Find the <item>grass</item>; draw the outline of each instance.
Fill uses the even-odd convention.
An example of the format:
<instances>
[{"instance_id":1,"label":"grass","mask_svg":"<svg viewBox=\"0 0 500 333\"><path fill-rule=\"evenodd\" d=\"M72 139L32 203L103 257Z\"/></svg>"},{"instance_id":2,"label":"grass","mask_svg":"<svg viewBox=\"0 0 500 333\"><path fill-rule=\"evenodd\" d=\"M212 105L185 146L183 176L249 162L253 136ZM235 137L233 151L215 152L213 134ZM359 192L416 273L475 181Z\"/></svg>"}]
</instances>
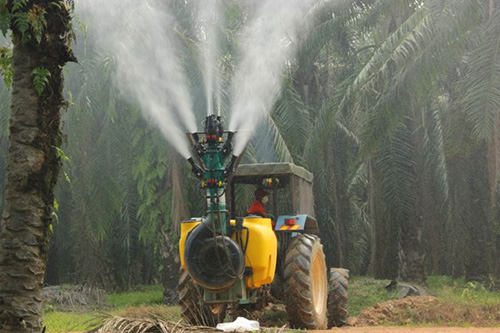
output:
<instances>
[{"instance_id":1,"label":"grass","mask_svg":"<svg viewBox=\"0 0 500 333\"><path fill-rule=\"evenodd\" d=\"M97 313L79 313L69 312L52 311L48 312L44 312L43 317L44 323L46 326L48 332L57 332L80 331L86 331L90 329L94 326L93 324L100 315Z\"/></svg>"},{"instance_id":2,"label":"grass","mask_svg":"<svg viewBox=\"0 0 500 333\"><path fill-rule=\"evenodd\" d=\"M430 292L430 294L445 302L459 305L478 306L482 306L486 307L500 304L500 291L490 291L480 284L476 283L466 282L464 278L457 279L441 276L429 276L426 283L423 287ZM398 298L400 290L388 291L384 287L391 281L387 280L378 280L368 277L351 277L349 284L349 290L348 311L351 316L358 316L363 309L373 306L378 303Z\"/></svg>"},{"instance_id":3,"label":"grass","mask_svg":"<svg viewBox=\"0 0 500 333\"><path fill-rule=\"evenodd\" d=\"M351 277L349 283L348 312L350 316L358 316L364 308L371 307L380 302L384 302L393 299L398 298L399 292L398 290L390 291L385 290L385 286L389 284L390 280L378 280L368 277Z\"/></svg>"},{"instance_id":4,"label":"grass","mask_svg":"<svg viewBox=\"0 0 500 333\"><path fill-rule=\"evenodd\" d=\"M479 326L500 327L500 291L489 291L483 284L467 282L463 279L452 279L448 277L430 276L423 287L433 296L439 300L439 304L429 303L421 303L414 308L409 306L406 302L400 303L396 302L389 305L383 305L377 309L370 310L370 317L380 313L387 315L385 323L382 315L377 321L379 325L432 326L448 326L452 325L463 327ZM390 281L376 280L365 277L355 277L350 279L348 307L349 315L357 317L363 309L369 308L379 303L399 298L400 289L388 291L384 288ZM489 286L495 286L492 280Z\"/></svg>"},{"instance_id":5,"label":"grass","mask_svg":"<svg viewBox=\"0 0 500 333\"><path fill-rule=\"evenodd\" d=\"M148 311L154 314L165 315L167 310L161 308L170 309L171 316L171 320L179 320L180 318L177 307L173 307L159 306L162 302L163 294L161 286L142 286L131 292L113 293L108 296L108 307L89 312L70 312L54 311L50 306L44 309L43 317L44 323L47 327L47 332L56 332L85 331L93 328L94 324L100 321L104 315L130 315L136 309L141 309L142 313ZM146 305L150 307L147 310Z\"/></svg>"},{"instance_id":6,"label":"grass","mask_svg":"<svg viewBox=\"0 0 500 333\"><path fill-rule=\"evenodd\" d=\"M489 291L481 284L470 282L466 282L465 279L453 279L448 277L436 276L432 276L428 278L427 283L429 289L437 298L457 304L475 306L491 306L500 304L500 291Z\"/></svg>"},{"instance_id":7,"label":"grass","mask_svg":"<svg viewBox=\"0 0 500 333\"><path fill-rule=\"evenodd\" d=\"M162 288L158 286L143 286L133 291L120 293L110 294L108 300L109 306L98 311L77 313L73 312L61 312L46 308L44 314L44 320L49 332L83 331L89 329L89 324L94 319L101 317L103 313L132 317L139 317L145 314L162 318L166 320L180 321L180 311L178 307L161 305L162 301ZM472 308L476 307L487 308L500 304L500 291L489 291L479 284L468 283L463 279L453 279L446 277L431 276L424 287L432 294L448 305L460 307L468 306ZM351 277L349 284L349 290L348 311L350 316L358 316L363 309L371 307L378 303L398 298L400 290L387 291L385 287L390 280L377 280L367 277ZM411 326L420 325L428 326L444 324L437 321L432 323L411 322L404 323ZM263 313L260 319L266 321L280 315L275 313ZM469 324L465 321L457 321L456 325L465 327ZM279 317L280 322L287 319Z\"/></svg>"},{"instance_id":8,"label":"grass","mask_svg":"<svg viewBox=\"0 0 500 333\"><path fill-rule=\"evenodd\" d=\"M121 308L131 306L136 306L154 304L162 304L163 294L162 287L158 285L154 285L152 286L142 286L131 292L115 293L109 295L109 303L111 307L116 308Z\"/></svg>"}]
</instances>

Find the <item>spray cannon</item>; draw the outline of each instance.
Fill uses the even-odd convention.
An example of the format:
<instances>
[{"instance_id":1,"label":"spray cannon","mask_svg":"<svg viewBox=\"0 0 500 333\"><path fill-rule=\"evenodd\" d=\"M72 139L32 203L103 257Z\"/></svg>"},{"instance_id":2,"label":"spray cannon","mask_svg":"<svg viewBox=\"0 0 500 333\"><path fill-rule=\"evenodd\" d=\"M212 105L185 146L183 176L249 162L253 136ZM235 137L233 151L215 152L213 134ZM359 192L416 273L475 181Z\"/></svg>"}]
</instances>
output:
<instances>
[{"instance_id":1,"label":"spray cannon","mask_svg":"<svg viewBox=\"0 0 500 333\"><path fill-rule=\"evenodd\" d=\"M205 128L204 132L195 132L188 135L192 144L194 153L201 166L197 165L192 157L187 160L191 164L193 173L202 181L202 189L209 185L221 185L234 173L238 158L234 155L227 161L233 150L232 141L235 133L230 131L224 131L221 118L220 116L210 115L205 118Z\"/></svg>"},{"instance_id":2,"label":"spray cannon","mask_svg":"<svg viewBox=\"0 0 500 333\"><path fill-rule=\"evenodd\" d=\"M198 226L192 231L185 244L184 253L186 267L190 275L205 289L215 292L228 289L237 281L242 279L245 267L243 252L236 242L230 238L229 214L226 205L226 183L234 172L239 160L237 156L232 155L232 140L235 132L223 131L223 124L220 116L208 115L204 122L204 131L188 134L193 148L194 158L188 159L194 173L201 182L201 187L205 194L207 205L206 215Z\"/></svg>"}]
</instances>

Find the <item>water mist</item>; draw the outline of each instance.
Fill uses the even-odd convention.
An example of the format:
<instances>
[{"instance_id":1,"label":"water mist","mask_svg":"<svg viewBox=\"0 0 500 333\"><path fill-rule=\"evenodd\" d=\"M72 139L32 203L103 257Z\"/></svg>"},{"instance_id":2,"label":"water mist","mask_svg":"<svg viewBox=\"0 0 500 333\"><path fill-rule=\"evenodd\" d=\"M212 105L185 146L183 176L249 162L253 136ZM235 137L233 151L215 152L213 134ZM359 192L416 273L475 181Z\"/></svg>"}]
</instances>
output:
<instances>
[{"instance_id":1,"label":"water mist","mask_svg":"<svg viewBox=\"0 0 500 333\"><path fill-rule=\"evenodd\" d=\"M195 25L195 29L200 40L200 61L202 64L207 107L207 115L214 114L213 98L214 94L214 88L217 95L217 101L221 100L219 99L220 90L219 85L220 80L216 65L219 57L219 35L222 24L222 20L221 16L222 10L221 0L204 0L202 1L195 1L196 16ZM217 104L218 113L220 116L220 103Z\"/></svg>"},{"instance_id":2,"label":"water mist","mask_svg":"<svg viewBox=\"0 0 500 333\"><path fill-rule=\"evenodd\" d=\"M232 115L229 126L230 131L240 131L236 137L234 155L240 155L251 138L259 122L272 107L273 103L281 88L283 72L294 53L299 35L305 33L308 27L307 22L310 16L308 12L313 8L316 0L262 0L258 3L252 18L243 30L241 36L241 60L237 66L236 72L232 84Z\"/></svg>"},{"instance_id":3,"label":"water mist","mask_svg":"<svg viewBox=\"0 0 500 333\"><path fill-rule=\"evenodd\" d=\"M159 128L167 140L187 159L190 155L189 148L185 138L185 131L196 132L196 121L194 116L186 78L177 54L174 36L174 18L169 14L167 6L163 5L158 1L112 0L88 0L83 2L77 2L77 10L86 17L94 36L98 36L97 41L101 49L115 58L118 72L118 78L122 91L126 91L136 99L145 113ZM184 129L180 126L179 122L184 124Z\"/></svg>"}]
</instances>

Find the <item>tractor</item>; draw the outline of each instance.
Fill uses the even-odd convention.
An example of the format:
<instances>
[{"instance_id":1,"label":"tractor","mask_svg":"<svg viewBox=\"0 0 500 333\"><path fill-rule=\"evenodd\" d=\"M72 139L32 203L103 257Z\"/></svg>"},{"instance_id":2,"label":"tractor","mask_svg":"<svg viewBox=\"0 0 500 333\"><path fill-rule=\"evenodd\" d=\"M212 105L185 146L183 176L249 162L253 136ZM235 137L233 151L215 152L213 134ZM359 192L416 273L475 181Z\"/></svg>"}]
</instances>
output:
<instances>
[{"instance_id":1,"label":"tractor","mask_svg":"<svg viewBox=\"0 0 500 333\"><path fill-rule=\"evenodd\" d=\"M311 329L324 329L345 324L347 317L347 296L348 270L334 267L327 272L318 223L314 217L313 193L312 189L313 175L303 168L291 163L239 164L240 156L232 155L232 140L236 133L224 131L220 117L212 115L206 117L204 132L188 133L196 160L188 158L193 172L200 181L200 187L206 199L206 216L182 221L179 247L181 264L178 289L182 317L188 324L214 326L223 321L228 310L233 314L264 306L271 300L279 300L285 304L290 326L294 328ZM255 189L263 189L271 195L268 211L274 214L266 217L246 214L248 203L238 199L247 196Z\"/></svg>"}]
</instances>

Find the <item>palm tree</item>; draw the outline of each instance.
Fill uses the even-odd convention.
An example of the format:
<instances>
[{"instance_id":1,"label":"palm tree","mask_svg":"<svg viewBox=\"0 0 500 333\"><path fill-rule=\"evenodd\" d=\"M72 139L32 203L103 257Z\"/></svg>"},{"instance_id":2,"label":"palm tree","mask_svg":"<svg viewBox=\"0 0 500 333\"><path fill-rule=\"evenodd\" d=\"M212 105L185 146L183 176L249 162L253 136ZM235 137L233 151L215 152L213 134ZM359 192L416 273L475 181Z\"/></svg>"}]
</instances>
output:
<instances>
[{"instance_id":1,"label":"palm tree","mask_svg":"<svg viewBox=\"0 0 500 333\"><path fill-rule=\"evenodd\" d=\"M498 77L496 69L498 62L498 28L494 2L464 1L403 1L381 16L380 6L387 8L391 1L377 1L368 11L378 13L380 25L389 29L355 77L341 101L340 111L348 104L353 118L363 121L360 134L364 153L376 161L371 167L380 168L382 180L382 195L386 203L385 207L399 232L399 276L406 279L425 280L426 248L421 238L425 228L435 237L432 241L433 267L437 267L440 237L451 239L449 230L466 229L461 237L475 250L464 256L466 274L471 277L488 273L488 259L492 213L491 206L497 183L495 136L497 126L495 108L498 97ZM491 157L486 158L485 143L468 142L471 151L465 152L466 160L470 158L474 166L471 170L461 167L453 168L445 139L456 141L457 137L447 137L446 127L459 126L464 123L454 123L456 112L464 113L466 120L474 130L472 138L489 141ZM455 82L467 88L459 104L449 82L451 70L455 70ZM470 205L459 199L474 197L480 202ZM450 229L449 218L456 218L462 221ZM440 103L450 109L448 113L438 112ZM428 196L439 198L438 205L432 203ZM456 66L465 61L465 70ZM435 177L435 186L428 178ZM452 242L459 242L454 234ZM448 213L461 211L456 216ZM491 194L483 192L488 187ZM469 179L465 184L460 182Z\"/></svg>"},{"instance_id":2,"label":"palm tree","mask_svg":"<svg viewBox=\"0 0 500 333\"><path fill-rule=\"evenodd\" d=\"M2 9L2 16L10 20L13 39L13 73L10 133L4 203L0 236L0 319L3 331L30 332L40 332L42 316L41 292L52 224L52 210L54 199L54 187L58 179L61 163L57 148L61 143L60 120L60 109L64 104L62 93L62 67L69 61L76 61L68 47L71 39L70 26L70 5L66 3L55 6L49 1L15 1L8 1ZM26 19L28 12L32 19L31 24Z\"/></svg>"}]
</instances>

